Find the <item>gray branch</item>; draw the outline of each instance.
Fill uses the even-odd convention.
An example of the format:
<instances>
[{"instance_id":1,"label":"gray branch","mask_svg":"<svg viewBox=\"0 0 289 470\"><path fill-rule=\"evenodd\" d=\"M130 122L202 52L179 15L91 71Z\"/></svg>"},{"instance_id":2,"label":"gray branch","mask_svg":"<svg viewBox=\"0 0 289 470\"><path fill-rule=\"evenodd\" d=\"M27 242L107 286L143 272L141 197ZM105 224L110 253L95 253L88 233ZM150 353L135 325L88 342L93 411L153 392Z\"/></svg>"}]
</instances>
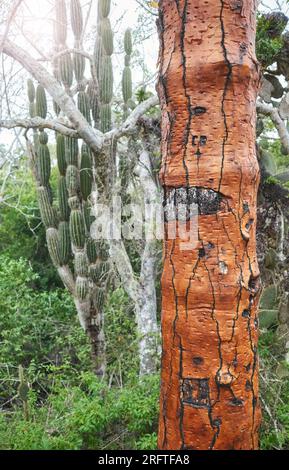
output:
<instances>
[{"instance_id":1,"label":"gray branch","mask_svg":"<svg viewBox=\"0 0 289 470\"><path fill-rule=\"evenodd\" d=\"M285 123L280 116L278 109L271 106L267 104L261 103L259 100L257 103L257 112L266 116L269 116L275 126L281 141L283 147L287 154L289 154L289 135Z\"/></svg>"},{"instance_id":2,"label":"gray branch","mask_svg":"<svg viewBox=\"0 0 289 470\"><path fill-rule=\"evenodd\" d=\"M59 121L55 120L46 120L39 117L28 119L23 119L17 118L9 120L0 120L0 128L12 129L18 127L26 129L50 129L58 132L66 136L73 137L77 138L79 135L77 131L63 123Z\"/></svg>"}]
</instances>

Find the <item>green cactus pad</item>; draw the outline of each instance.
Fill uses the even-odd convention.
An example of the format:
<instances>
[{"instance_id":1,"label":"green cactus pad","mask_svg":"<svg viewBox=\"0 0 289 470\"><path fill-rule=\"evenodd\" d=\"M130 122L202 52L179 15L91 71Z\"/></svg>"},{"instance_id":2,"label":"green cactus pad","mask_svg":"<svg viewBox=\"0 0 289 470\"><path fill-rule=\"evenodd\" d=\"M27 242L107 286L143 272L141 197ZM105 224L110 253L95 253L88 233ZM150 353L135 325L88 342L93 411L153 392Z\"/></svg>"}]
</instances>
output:
<instances>
[{"instance_id":1,"label":"green cactus pad","mask_svg":"<svg viewBox=\"0 0 289 470\"><path fill-rule=\"evenodd\" d=\"M59 134L57 134L56 143L56 153L57 157L58 167L60 174L60 175L65 176L67 166L66 162L65 153L65 140L63 135Z\"/></svg>"},{"instance_id":2,"label":"green cactus pad","mask_svg":"<svg viewBox=\"0 0 289 470\"><path fill-rule=\"evenodd\" d=\"M61 80L64 85L64 86L69 88L72 86L73 80L73 62L71 56L72 55L68 53L66 54L61 56L59 60L59 63Z\"/></svg>"},{"instance_id":3,"label":"green cactus pad","mask_svg":"<svg viewBox=\"0 0 289 470\"><path fill-rule=\"evenodd\" d=\"M110 12L111 0L99 0L99 12L101 17L104 18L108 17L108 16Z\"/></svg>"},{"instance_id":4,"label":"green cactus pad","mask_svg":"<svg viewBox=\"0 0 289 470\"><path fill-rule=\"evenodd\" d=\"M27 90L28 98L30 103L34 103L35 99L35 89L33 81L29 78L27 81Z\"/></svg>"},{"instance_id":5,"label":"green cactus pad","mask_svg":"<svg viewBox=\"0 0 289 470\"><path fill-rule=\"evenodd\" d=\"M132 80L131 71L130 67L125 66L123 73L122 82L122 90L124 102L127 103L132 97Z\"/></svg>"},{"instance_id":6,"label":"green cactus pad","mask_svg":"<svg viewBox=\"0 0 289 470\"><path fill-rule=\"evenodd\" d=\"M47 103L46 94L43 86L39 84L37 87L36 92L36 115L44 119L47 117Z\"/></svg>"},{"instance_id":7,"label":"green cactus pad","mask_svg":"<svg viewBox=\"0 0 289 470\"><path fill-rule=\"evenodd\" d=\"M69 221L70 209L69 210L68 199L68 193L66 183L66 179L64 176L60 176L58 183L58 199L60 216L60 220L63 221Z\"/></svg>"},{"instance_id":8,"label":"green cactus pad","mask_svg":"<svg viewBox=\"0 0 289 470\"><path fill-rule=\"evenodd\" d=\"M73 165L69 165L67 168L66 173L66 184L69 196L70 197L77 195L79 188L79 173L77 167Z\"/></svg>"},{"instance_id":9,"label":"green cactus pad","mask_svg":"<svg viewBox=\"0 0 289 470\"><path fill-rule=\"evenodd\" d=\"M61 221L59 225L58 231L59 235L60 251L61 261L62 259L62 264L66 265L69 261L71 256L71 245L69 229L69 223L65 221Z\"/></svg>"},{"instance_id":10,"label":"green cactus pad","mask_svg":"<svg viewBox=\"0 0 289 470\"><path fill-rule=\"evenodd\" d=\"M80 277L78 276L76 280L76 293L78 298L83 301L87 298L89 291L89 282L87 278L85 277Z\"/></svg>"},{"instance_id":11,"label":"green cactus pad","mask_svg":"<svg viewBox=\"0 0 289 470\"><path fill-rule=\"evenodd\" d=\"M55 212L50 202L50 198L48 189L43 187L38 187L40 188L37 188L39 207L40 208L41 218L45 227L49 228L50 227L56 227L57 225L57 220Z\"/></svg>"},{"instance_id":12,"label":"green cactus pad","mask_svg":"<svg viewBox=\"0 0 289 470\"><path fill-rule=\"evenodd\" d=\"M50 153L48 148L47 145L41 144L40 143L38 150L37 170L38 174L38 178L41 186L47 186L49 182L50 178L51 170L51 166Z\"/></svg>"},{"instance_id":13,"label":"green cactus pad","mask_svg":"<svg viewBox=\"0 0 289 470\"><path fill-rule=\"evenodd\" d=\"M84 252L77 252L75 255L74 266L76 275L78 276L85 277L88 275L88 263L87 258Z\"/></svg>"},{"instance_id":14,"label":"green cactus pad","mask_svg":"<svg viewBox=\"0 0 289 470\"><path fill-rule=\"evenodd\" d=\"M39 142L40 144L47 145L48 141L48 134L44 131L40 131L39 136Z\"/></svg>"},{"instance_id":15,"label":"green cactus pad","mask_svg":"<svg viewBox=\"0 0 289 470\"><path fill-rule=\"evenodd\" d=\"M70 6L71 18L71 24L74 35L77 40L80 40L82 34L83 28L83 20L82 9L79 0L71 0Z\"/></svg>"},{"instance_id":16,"label":"green cactus pad","mask_svg":"<svg viewBox=\"0 0 289 470\"><path fill-rule=\"evenodd\" d=\"M78 83L82 81L84 77L85 65L85 58L83 55L76 53L73 56L73 61L75 77Z\"/></svg>"},{"instance_id":17,"label":"green cactus pad","mask_svg":"<svg viewBox=\"0 0 289 470\"><path fill-rule=\"evenodd\" d=\"M83 215L81 211L79 210L72 210L70 216L70 220L69 224L70 230L70 234L73 245L77 248L80 249L84 248L85 242L85 223Z\"/></svg>"},{"instance_id":18,"label":"green cactus pad","mask_svg":"<svg viewBox=\"0 0 289 470\"><path fill-rule=\"evenodd\" d=\"M51 258L53 263L56 267L58 267L62 265L62 259L60 247L60 243L57 229L55 228L48 228L46 231L46 237L48 249Z\"/></svg>"},{"instance_id":19,"label":"green cactus pad","mask_svg":"<svg viewBox=\"0 0 289 470\"><path fill-rule=\"evenodd\" d=\"M78 151L79 153L78 144L78 140L70 137L65 137L65 156L67 165L73 165L77 167L78 165Z\"/></svg>"},{"instance_id":20,"label":"green cactus pad","mask_svg":"<svg viewBox=\"0 0 289 470\"><path fill-rule=\"evenodd\" d=\"M69 197L68 202L69 206L71 210L76 210L80 209L80 201L78 196L71 196L73 197Z\"/></svg>"},{"instance_id":21,"label":"green cactus pad","mask_svg":"<svg viewBox=\"0 0 289 470\"><path fill-rule=\"evenodd\" d=\"M102 288L97 288L95 295L95 305L98 311L102 311L104 307L105 299L105 290Z\"/></svg>"},{"instance_id":22,"label":"green cactus pad","mask_svg":"<svg viewBox=\"0 0 289 470\"><path fill-rule=\"evenodd\" d=\"M124 47L126 55L129 56L132 54L132 38L131 31L132 30L128 29L125 31L124 40Z\"/></svg>"},{"instance_id":23,"label":"green cactus pad","mask_svg":"<svg viewBox=\"0 0 289 470\"><path fill-rule=\"evenodd\" d=\"M111 105L109 104L102 104L100 110L100 131L104 133L109 131L110 129L111 131Z\"/></svg>"},{"instance_id":24,"label":"green cactus pad","mask_svg":"<svg viewBox=\"0 0 289 470\"><path fill-rule=\"evenodd\" d=\"M97 243L94 239L90 238L87 241L86 249L87 251L87 255L90 263L92 263L92 264L96 262L98 254L97 249L98 244Z\"/></svg>"},{"instance_id":25,"label":"green cactus pad","mask_svg":"<svg viewBox=\"0 0 289 470\"><path fill-rule=\"evenodd\" d=\"M55 3L56 12L55 31L55 37L56 43L61 45L65 45L67 34L67 20L66 7L65 0L57 0Z\"/></svg>"},{"instance_id":26,"label":"green cactus pad","mask_svg":"<svg viewBox=\"0 0 289 470\"><path fill-rule=\"evenodd\" d=\"M101 75L100 84L100 100L102 104L110 104L113 96L113 72L111 58L108 56L104 56L103 59Z\"/></svg>"},{"instance_id":27,"label":"green cactus pad","mask_svg":"<svg viewBox=\"0 0 289 470\"><path fill-rule=\"evenodd\" d=\"M103 18L101 22L101 34L103 47L104 51L107 56L111 56L112 55L114 50L113 37L113 32L111 26L111 24L109 18Z\"/></svg>"},{"instance_id":28,"label":"green cactus pad","mask_svg":"<svg viewBox=\"0 0 289 470\"><path fill-rule=\"evenodd\" d=\"M78 108L79 110L87 121L88 121L89 124L91 124L90 109L89 97L87 95L84 91L82 91L78 93Z\"/></svg>"},{"instance_id":29,"label":"green cactus pad","mask_svg":"<svg viewBox=\"0 0 289 470\"><path fill-rule=\"evenodd\" d=\"M84 200L88 200L87 199L91 193L92 185L92 176L91 159L89 154L85 152L82 152L81 160L80 177L80 187L82 196Z\"/></svg>"}]
</instances>

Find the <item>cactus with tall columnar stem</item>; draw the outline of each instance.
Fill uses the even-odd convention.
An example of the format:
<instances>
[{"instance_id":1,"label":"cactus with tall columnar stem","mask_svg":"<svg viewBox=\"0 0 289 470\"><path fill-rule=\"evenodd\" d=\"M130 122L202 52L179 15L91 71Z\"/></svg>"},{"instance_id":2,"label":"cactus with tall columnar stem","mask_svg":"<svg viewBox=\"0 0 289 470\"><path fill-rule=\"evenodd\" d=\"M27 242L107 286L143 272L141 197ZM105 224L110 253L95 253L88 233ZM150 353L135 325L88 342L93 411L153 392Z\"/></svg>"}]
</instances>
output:
<instances>
[{"instance_id":1,"label":"cactus with tall columnar stem","mask_svg":"<svg viewBox=\"0 0 289 470\"><path fill-rule=\"evenodd\" d=\"M32 161L36 163L35 177L41 217L46 229L47 244L51 258L63 282L74 298L80 322L90 339L95 370L101 378L105 373L104 305L109 285L111 267L109 250L107 242L94 240L91 235L91 227L94 219L91 215L91 209L98 203L110 203L112 185L114 181L116 170L116 145L107 138L97 151L93 146L88 146L89 138L82 142L76 134L77 126L72 118L66 129L68 113L65 119L65 105L51 93L52 97L59 103L53 102L55 114L60 117L56 120L56 152L58 172L57 196L53 194L50 185L51 161L47 138L52 135L43 131L44 123L34 133L34 149L29 142L28 148ZM70 1L70 16L66 12L67 1L56 1L55 54L52 59L54 77L63 89L63 95L74 106L81 124L91 130L91 125L105 132L112 129L113 74L112 70L113 34L109 20L110 0L100 0L98 12L98 30L94 56L87 54L83 49L84 29L80 1ZM151 343L150 328L155 339L157 330L156 315L148 329L141 330L141 299L146 297L143 278L141 282L134 280L138 286L137 301L129 286L124 286L136 305L136 313L140 338L140 374L152 372L151 365L154 361L148 360L147 351L151 357L155 356L155 350L144 345ZM30 79L28 85L29 112L31 117L47 118L48 106L44 89L38 84L36 92L33 83ZM131 97L131 84L125 80L132 77L128 71L131 52L131 33L126 31L125 40L126 59L123 85L125 104L128 110ZM74 36L74 50L69 49L67 45L69 18ZM87 79L85 75L89 69L92 75ZM149 266L154 264L149 259Z\"/></svg>"},{"instance_id":2,"label":"cactus with tall columnar stem","mask_svg":"<svg viewBox=\"0 0 289 470\"><path fill-rule=\"evenodd\" d=\"M124 39L125 61L125 66L123 71L122 82L122 92L124 103L124 119L128 118L129 105L132 98L132 76L130 64L131 60L132 48L132 44L131 29L126 29Z\"/></svg>"}]
</instances>

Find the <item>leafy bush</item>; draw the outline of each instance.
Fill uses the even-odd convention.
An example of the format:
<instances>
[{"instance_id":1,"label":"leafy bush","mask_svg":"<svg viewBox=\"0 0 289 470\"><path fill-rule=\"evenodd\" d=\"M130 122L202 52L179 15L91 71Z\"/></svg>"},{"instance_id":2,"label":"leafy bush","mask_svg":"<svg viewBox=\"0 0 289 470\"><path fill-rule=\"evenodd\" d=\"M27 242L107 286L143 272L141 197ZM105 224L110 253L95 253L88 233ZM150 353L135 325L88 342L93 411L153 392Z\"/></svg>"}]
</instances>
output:
<instances>
[{"instance_id":1,"label":"leafy bush","mask_svg":"<svg viewBox=\"0 0 289 470\"><path fill-rule=\"evenodd\" d=\"M30 421L26 421L21 410L3 413L0 420L0 448L17 450L24 449L60 450L65 449L121 449L146 448L150 449L155 448L158 411L159 376L148 377L140 382L136 380L129 383L123 388L109 387L100 382L92 373L79 373L77 377L78 385L71 387L69 383L63 376L64 371L59 369L54 376L54 385L48 398L42 406L38 407L32 397L29 402L30 410Z\"/></svg>"}]
</instances>

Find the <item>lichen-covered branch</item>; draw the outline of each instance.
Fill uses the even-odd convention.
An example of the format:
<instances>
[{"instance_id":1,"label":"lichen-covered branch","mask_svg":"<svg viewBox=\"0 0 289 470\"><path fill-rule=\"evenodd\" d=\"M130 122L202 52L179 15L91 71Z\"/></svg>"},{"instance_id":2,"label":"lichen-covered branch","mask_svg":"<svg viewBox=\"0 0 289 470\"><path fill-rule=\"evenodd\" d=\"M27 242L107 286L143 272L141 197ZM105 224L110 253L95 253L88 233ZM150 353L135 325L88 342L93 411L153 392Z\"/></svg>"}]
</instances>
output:
<instances>
[{"instance_id":1,"label":"lichen-covered branch","mask_svg":"<svg viewBox=\"0 0 289 470\"><path fill-rule=\"evenodd\" d=\"M58 132L65 136L77 138L79 136L78 132L73 129L73 128L58 120L42 119L44 118L36 117L35 118L25 119L17 118L9 120L0 120L0 128L11 129L18 127L18 128L31 129L40 129L38 130L50 129Z\"/></svg>"},{"instance_id":2,"label":"lichen-covered branch","mask_svg":"<svg viewBox=\"0 0 289 470\"><path fill-rule=\"evenodd\" d=\"M268 104L262 103L259 101L257 101L257 112L260 114L270 117L277 130L282 145L287 154L289 154L289 134L286 125L284 121L280 116L278 109L278 108L272 106Z\"/></svg>"}]
</instances>

